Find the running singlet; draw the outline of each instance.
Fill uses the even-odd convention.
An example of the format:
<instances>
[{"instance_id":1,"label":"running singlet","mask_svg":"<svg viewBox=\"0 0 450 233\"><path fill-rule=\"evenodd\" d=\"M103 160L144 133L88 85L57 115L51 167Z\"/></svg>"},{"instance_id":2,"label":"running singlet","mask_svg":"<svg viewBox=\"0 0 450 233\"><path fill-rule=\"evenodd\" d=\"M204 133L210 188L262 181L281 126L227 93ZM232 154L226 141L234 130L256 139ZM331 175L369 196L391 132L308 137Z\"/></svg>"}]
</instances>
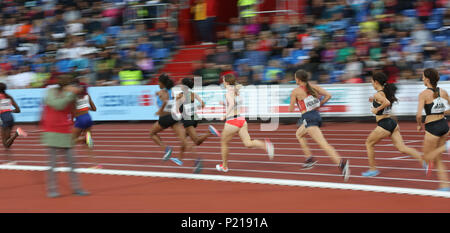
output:
<instances>
[{"instance_id":1,"label":"running singlet","mask_svg":"<svg viewBox=\"0 0 450 233\"><path fill-rule=\"evenodd\" d=\"M317 98L311 95L308 95L305 99L301 100L297 100L299 101L297 103L301 113L303 113L311 111L320 107L320 100Z\"/></svg>"},{"instance_id":2,"label":"running singlet","mask_svg":"<svg viewBox=\"0 0 450 233\"><path fill-rule=\"evenodd\" d=\"M166 105L163 110L165 112L172 112L172 110L175 106L175 103L172 96L172 92L171 90L167 90L169 97L168 101L167 101Z\"/></svg>"},{"instance_id":3,"label":"running singlet","mask_svg":"<svg viewBox=\"0 0 450 233\"><path fill-rule=\"evenodd\" d=\"M86 95L81 98L78 98L76 102L76 110L77 112L81 112L88 111L90 108L89 96L87 95Z\"/></svg>"},{"instance_id":4,"label":"running singlet","mask_svg":"<svg viewBox=\"0 0 450 233\"><path fill-rule=\"evenodd\" d=\"M389 106L377 112L376 115L386 115L391 114L392 110L391 106ZM374 100L373 101L373 107L376 108L380 106L382 105Z\"/></svg>"},{"instance_id":5,"label":"running singlet","mask_svg":"<svg viewBox=\"0 0 450 233\"><path fill-rule=\"evenodd\" d=\"M425 104L424 107L426 115L435 115L444 114L446 107L443 100L440 96L440 91L438 87L436 90L437 94L438 92L438 97L434 99L432 103L428 104ZM427 88L433 91L434 93L434 90L430 88Z\"/></svg>"},{"instance_id":6,"label":"running singlet","mask_svg":"<svg viewBox=\"0 0 450 233\"><path fill-rule=\"evenodd\" d=\"M4 94L0 94L0 113L11 111L13 110L11 110L12 102L11 104L11 99L7 98Z\"/></svg>"},{"instance_id":7,"label":"running singlet","mask_svg":"<svg viewBox=\"0 0 450 233\"><path fill-rule=\"evenodd\" d=\"M192 97L193 93L192 92L188 92L188 94L185 99L185 102L180 106L180 112L185 116L193 117L195 115L196 111L196 108L195 97L192 101ZM191 101L186 101L189 97L189 100ZM189 103L186 103L187 102Z\"/></svg>"}]
</instances>

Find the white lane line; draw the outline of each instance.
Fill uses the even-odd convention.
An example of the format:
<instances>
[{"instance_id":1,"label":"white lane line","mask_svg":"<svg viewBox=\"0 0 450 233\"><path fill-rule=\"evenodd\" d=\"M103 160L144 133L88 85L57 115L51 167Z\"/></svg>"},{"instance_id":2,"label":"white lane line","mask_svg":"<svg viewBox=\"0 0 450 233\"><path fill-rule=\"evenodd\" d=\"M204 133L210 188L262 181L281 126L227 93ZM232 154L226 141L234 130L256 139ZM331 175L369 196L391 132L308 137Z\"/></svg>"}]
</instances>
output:
<instances>
[{"instance_id":1,"label":"white lane line","mask_svg":"<svg viewBox=\"0 0 450 233\"><path fill-rule=\"evenodd\" d=\"M369 191L376 192L415 195L450 198L450 192L423 189L405 188L382 186L341 183L321 182L297 180L261 178L253 177L230 176L218 175L194 174L163 172L134 171L126 170L98 169L80 168L75 170L80 173L91 174L116 175L150 177L176 178L187 179L219 181L246 183L267 184L289 186L293 186L319 188L328 188L346 190ZM45 171L50 168L46 166L30 166L8 165L0 165L0 169L9 170ZM60 172L67 172L71 169L65 167L55 169Z\"/></svg>"},{"instance_id":2,"label":"white lane line","mask_svg":"<svg viewBox=\"0 0 450 233\"><path fill-rule=\"evenodd\" d=\"M135 156L114 156L96 155L95 158L101 160L98 162L104 165L106 163L101 161L103 159L106 160L143 160L156 161L160 161L163 159L161 157ZM242 163L259 164L270 164L275 166L279 166L288 165L296 166L300 169L302 162L282 162L272 161L250 160L235 160L231 159L227 162L238 164ZM414 167L398 167L378 166L377 169L390 170L417 171L424 171L424 168ZM15 157L39 157L46 158L48 155L38 154L34 154L14 154ZM336 167L336 165L334 164L323 163L319 161L315 166L322 167ZM220 157L221 156L217 156L217 159L207 159L203 157L203 162L215 162L213 163L221 162ZM370 167L361 165L356 165L352 164L350 168L359 168L366 169ZM86 155L80 155L78 154L74 157L77 159L86 158L90 157ZM197 158L184 158L183 161L195 161ZM122 166L133 165L131 164L120 163L118 164L113 164L116 166ZM15 159L19 163L25 163L30 161ZM327 159L329 156L315 156L315 158L323 158ZM268 156L257 154L265 158ZM197 153L200 154L205 154L209 155L210 153ZM220 155L220 153L216 153L214 154ZM448 169L447 172L450 172ZM77 163L80 164L80 162Z\"/></svg>"},{"instance_id":3,"label":"white lane line","mask_svg":"<svg viewBox=\"0 0 450 233\"><path fill-rule=\"evenodd\" d=\"M134 131L138 132L143 131L148 132L151 128L151 124L147 125L134 125L130 127L141 127L139 128L121 128L113 129L114 125L106 126L109 128L104 128L99 125L94 125L93 127L94 131L107 132L121 132L128 131L132 132ZM375 127L372 129L331 129L321 128L321 131L326 132L368 132L370 133ZM280 128L276 130L277 132L282 131L295 133L298 128L294 123L292 128L286 129ZM200 124L196 130L199 131L208 131L207 124ZM269 133L274 131L262 131L258 128L249 128L249 132L267 132ZM417 132L417 130L408 130L402 129L401 132L408 132L415 133L419 134L421 132ZM223 124L212 124L220 130L222 129ZM36 133L43 132L40 130L31 130L26 132ZM254 123L250 123L250 125L252 124Z\"/></svg>"}]
</instances>

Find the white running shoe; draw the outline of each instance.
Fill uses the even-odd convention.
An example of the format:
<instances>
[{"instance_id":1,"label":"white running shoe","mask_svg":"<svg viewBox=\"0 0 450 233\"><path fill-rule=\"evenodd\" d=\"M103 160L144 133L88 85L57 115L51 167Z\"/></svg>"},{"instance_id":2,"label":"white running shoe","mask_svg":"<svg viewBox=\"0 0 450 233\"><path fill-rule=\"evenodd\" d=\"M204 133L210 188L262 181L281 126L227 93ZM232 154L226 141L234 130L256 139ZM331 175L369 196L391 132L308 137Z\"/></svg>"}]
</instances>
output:
<instances>
[{"instance_id":1,"label":"white running shoe","mask_svg":"<svg viewBox=\"0 0 450 233\"><path fill-rule=\"evenodd\" d=\"M228 168L224 168L222 164L218 164L217 163L216 168L219 172L225 172L225 173L229 171L229 169Z\"/></svg>"}]
</instances>

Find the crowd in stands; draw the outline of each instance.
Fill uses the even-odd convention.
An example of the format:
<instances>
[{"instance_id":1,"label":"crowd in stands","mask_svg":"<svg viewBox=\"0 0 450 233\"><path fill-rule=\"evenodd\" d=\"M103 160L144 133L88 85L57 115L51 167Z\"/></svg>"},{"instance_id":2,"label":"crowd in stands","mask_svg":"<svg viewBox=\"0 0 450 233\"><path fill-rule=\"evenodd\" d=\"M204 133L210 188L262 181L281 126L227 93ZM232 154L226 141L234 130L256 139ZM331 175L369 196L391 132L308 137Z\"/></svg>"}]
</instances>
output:
<instances>
[{"instance_id":1,"label":"crowd in stands","mask_svg":"<svg viewBox=\"0 0 450 233\"><path fill-rule=\"evenodd\" d=\"M151 76L170 54L175 51L180 43L180 39L174 27L164 21L144 21L140 23L127 23L133 18L133 14L139 14L148 17L154 16L155 12L152 8L140 8L136 11L132 7L137 4L143 4L149 1L125 0L37 0L33 1L19 0L1 0L0 5L0 82L6 83L9 89L22 88L38 88L53 84L61 73L69 73L81 78L91 85L121 85L138 84ZM170 1L159 0L151 2L170 3Z\"/></svg>"},{"instance_id":2,"label":"crowd in stands","mask_svg":"<svg viewBox=\"0 0 450 233\"><path fill-rule=\"evenodd\" d=\"M218 32L216 46L210 49L205 59L199 63L195 63L194 75L203 77L204 85L219 83L220 73L229 70L235 70L243 84L281 84L294 82L293 75L297 69L304 69L310 73L312 80L318 83L355 83L370 82L370 75L374 70L383 71L388 75L390 83L414 81L420 80L422 70L429 67L438 68L442 80L450 79L449 45L450 41L450 1L444 0L437 1L425 0L310 0L304 15L271 15L263 14L248 18L232 18L226 30Z\"/></svg>"},{"instance_id":3,"label":"crowd in stands","mask_svg":"<svg viewBox=\"0 0 450 233\"><path fill-rule=\"evenodd\" d=\"M370 74L376 70L385 71L391 83L420 79L421 70L430 67L438 69L442 80L450 80L450 65L448 51L450 40L450 0L309 0L303 14L262 14L246 13L230 19L228 26L213 37L206 32L216 20L214 15L210 15L207 8L199 7L209 1L196 0L197 7L192 9L197 29L201 32L203 42L210 42L214 38L215 45L209 49L204 61L194 63L194 75L203 77L204 85L220 83L220 74L231 70L237 73L242 84L276 84L293 83L293 73L301 68L311 73L312 80L318 83L354 83L369 82ZM134 5L149 2L136 0L37 0L33 1L19 0L2 0L0 4L0 82L6 83L9 88L40 88L54 83L59 74L68 73L81 77L91 85L130 85L144 83L156 74L166 58L175 51L182 42L175 27L164 21L145 21L129 24L132 13L152 17L155 12L150 9L131 10ZM171 3L171 0L156 0L151 2Z\"/></svg>"}]
</instances>

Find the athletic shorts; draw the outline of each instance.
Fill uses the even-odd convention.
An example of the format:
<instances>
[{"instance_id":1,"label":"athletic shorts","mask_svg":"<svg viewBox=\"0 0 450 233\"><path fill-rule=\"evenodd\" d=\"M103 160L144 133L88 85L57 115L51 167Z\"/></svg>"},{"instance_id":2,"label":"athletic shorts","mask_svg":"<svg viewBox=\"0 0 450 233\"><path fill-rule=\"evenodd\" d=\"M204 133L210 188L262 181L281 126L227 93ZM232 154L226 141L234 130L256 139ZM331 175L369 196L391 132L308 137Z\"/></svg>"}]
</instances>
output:
<instances>
[{"instance_id":1,"label":"athletic shorts","mask_svg":"<svg viewBox=\"0 0 450 233\"><path fill-rule=\"evenodd\" d=\"M425 124L425 130L435 136L441 137L442 136L446 134L449 130L449 127L446 118L443 118L443 119L431 122Z\"/></svg>"},{"instance_id":2,"label":"athletic shorts","mask_svg":"<svg viewBox=\"0 0 450 233\"><path fill-rule=\"evenodd\" d=\"M182 121L184 128L187 128L193 126L195 128L197 127L198 123L198 121L194 120L182 120Z\"/></svg>"},{"instance_id":3,"label":"athletic shorts","mask_svg":"<svg viewBox=\"0 0 450 233\"><path fill-rule=\"evenodd\" d=\"M298 122L298 126L300 126L304 124L306 128L313 126L316 126L321 127L322 125L322 119L319 112L317 110L313 110L302 114L302 115Z\"/></svg>"},{"instance_id":4,"label":"athletic shorts","mask_svg":"<svg viewBox=\"0 0 450 233\"><path fill-rule=\"evenodd\" d=\"M392 134L393 132L397 126L397 122L391 118L386 118L379 120L377 123L377 125L384 129L388 131Z\"/></svg>"},{"instance_id":5,"label":"athletic shorts","mask_svg":"<svg viewBox=\"0 0 450 233\"><path fill-rule=\"evenodd\" d=\"M87 113L76 117L75 118L75 127L81 129L86 129L90 128L93 124L92 118L91 118L90 114Z\"/></svg>"},{"instance_id":6,"label":"athletic shorts","mask_svg":"<svg viewBox=\"0 0 450 233\"><path fill-rule=\"evenodd\" d=\"M229 124L235 126L239 128L242 128L243 126L246 122L246 121L245 117L232 117L234 118L230 118L224 123Z\"/></svg>"},{"instance_id":7,"label":"athletic shorts","mask_svg":"<svg viewBox=\"0 0 450 233\"><path fill-rule=\"evenodd\" d=\"M158 122L160 126L164 129L172 126L179 122L173 118L171 114L167 114L167 115L159 117L159 118Z\"/></svg>"},{"instance_id":8,"label":"athletic shorts","mask_svg":"<svg viewBox=\"0 0 450 233\"><path fill-rule=\"evenodd\" d=\"M2 123L2 127L5 128L10 128L14 126L14 119L11 111L7 111L0 114L0 118Z\"/></svg>"}]
</instances>

